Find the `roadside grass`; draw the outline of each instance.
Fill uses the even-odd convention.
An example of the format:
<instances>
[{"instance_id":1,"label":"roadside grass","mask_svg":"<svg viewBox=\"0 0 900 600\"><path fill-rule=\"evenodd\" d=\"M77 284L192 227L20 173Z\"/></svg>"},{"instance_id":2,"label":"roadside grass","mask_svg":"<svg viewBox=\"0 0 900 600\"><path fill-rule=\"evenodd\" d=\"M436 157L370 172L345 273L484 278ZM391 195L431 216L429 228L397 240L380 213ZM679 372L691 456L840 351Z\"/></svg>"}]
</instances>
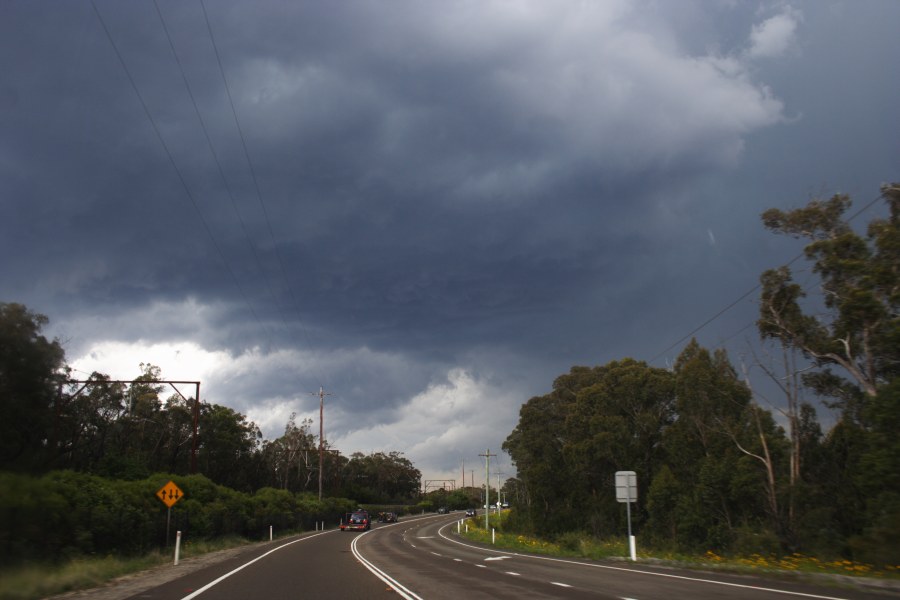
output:
<instances>
[{"instance_id":1,"label":"roadside grass","mask_svg":"<svg viewBox=\"0 0 900 600\"><path fill-rule=\"evenodd\" d=\"M900 580L900 564L877 569L874 565L844 560L825 560L797 553L781 557L756 554L746 557L724 557L710 551L700 556L666 552L655 553L638 548L638 561L661 562L691 568L701 568L748 573L762 573L775 574L782 573L822 574ZM562 535L554 541L503 531L503 517L499 526L493 533L493 546L505 550L569 558L585 558L594 560L611 559L623 560L629 557L628 543L625 537L601 540L579 533L570 533ZM461 527L461 534L469 540L492 545L492 532L484 530L483 519L466 519L467 528Z\"/></svg>"},{"instance_id":2,"label":"roadside grass","mask_svg":"<svg viewBox=\"0 0 900 600\"><path fill-rule=\"evenodd\" d=\"M5 568L0 572L0 600L28 600L42 598L70 591L95 587L120 576L158 566L172 559L157 552L135 558L122 558L110 556L99 558L82 558L74 559L62 565L28 564Z\"/></svg>"},{"instance_id":3,"label":"roadside grass","mask_svg":"<svg viewBox=\"0 0 900 600\"><path fill-rule=\"evenodd\" d=\"M172 563L174 556L174 548L164 551L156 551L137 557L119 557L115 556L75 558L63 564L29 563L0 569L0 600L34 600L71 591L97 587L119 577ZM251 543L243 538L230 537L211 541L186 542L181 546L180 558L184 559Z\"/></svg>"}]
</instances>

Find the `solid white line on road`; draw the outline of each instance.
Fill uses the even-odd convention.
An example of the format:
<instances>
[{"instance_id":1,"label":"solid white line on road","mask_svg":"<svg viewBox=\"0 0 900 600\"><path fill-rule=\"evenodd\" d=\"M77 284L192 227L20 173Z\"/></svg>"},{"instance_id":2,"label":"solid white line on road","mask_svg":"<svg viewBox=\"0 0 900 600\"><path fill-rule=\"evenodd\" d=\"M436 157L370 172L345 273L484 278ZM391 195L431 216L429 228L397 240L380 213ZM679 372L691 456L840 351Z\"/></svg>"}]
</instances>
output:
<instances>
[{"instance_id":1,"label":"solid white line on road","mask_svg":"<svg viewBox=\"0 0 900 600\"><path fill-rule=\"evenodd\" d=\"M246 563L218 578L188 595L182 598L182 600L190 600L201 594L210 588L254 563L277 551L282 549L295 543L303 541L329 533L333 533L337 530L331 530L300 538L284 544L273 549Z\"/></svg>"},{"instance_id":2,"label":"solid white line on road","mask_svg":"<svg viewBox=\"0 0 900 600\"><path fill-rule=\"evenodd\" d=\"M846 600L846 598L805 593L753 585L733 583L708 579L643 570L639 568L628 568L547 557L511 552L510 556L500 557L490 557L483 560L497 560L501 558L521 557L522 558L577 565L593 568L628 572L637 574L681 580L744 589L748 589L822 600ZM447 541L466 547L486 552L501 553L501 551L465 543L451 538L442 533L446 526L438 530L439 535Z\"/></svg>"},{"instance_id":3,"label":"solid white line on road","mask_svg":"<svg viewBox=\"0 0 900 600\"><path fill-rule=\"evenodd\" d=\"M358 561L364 565L367 569L392 588L399 596L405 600L424 600L409 589L408 589L363 557L357 548L357 542L372 531L370 530L355 538L351 544L351 551Z\"/></svg>"}]
</instances>

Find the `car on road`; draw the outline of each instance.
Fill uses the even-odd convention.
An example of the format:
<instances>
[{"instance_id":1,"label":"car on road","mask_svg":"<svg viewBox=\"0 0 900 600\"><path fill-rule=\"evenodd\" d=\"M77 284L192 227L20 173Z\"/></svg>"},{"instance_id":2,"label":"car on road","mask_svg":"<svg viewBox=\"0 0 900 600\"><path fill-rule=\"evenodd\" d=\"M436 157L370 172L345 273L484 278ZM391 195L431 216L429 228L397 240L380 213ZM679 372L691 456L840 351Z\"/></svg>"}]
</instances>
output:
<instances>
[{"instance_id":1,"label":"car on road","mask_svg":"<svg viewBox=\"0 0 900 600\"><path fill-rule=\"evenodd\" d=\"M477 512L475 508L471 508L466 510L465 516L468 518L477 516Z\"/></svg>"},{"instance_id":2,"label":"car on road","mask_svg":"<svg viewBox=\"0 0 900 600\"><path fill-rule=\"evenodd\" d=\"M449 513L449 509L447 507L443 506L441 507L439 507L437 511L438 514L445 514Z\"/></svg>"},{"instance_id":3,"label":"car on road","mask_svg":"<svg viewBox=\"0 0 900 600\"><path fill-rule=\"evenodd\" d=\"M392 512L383 512L379 514L379 522L392 523L397 522L398 518L396 513Z\"/></svg>"},{"instance_id":4,"label":"car on road","mask_svg":"<svg viewBox=\"0 0 900 600\"><path fill-rule=\"evenodd\" d=\"M366 531L371 528L371 520L368 512L364 510L358 510L351 513L346 513L345 518L341 521L340 528L341 531L349 530Z\"/></svg>"}]
</instances>

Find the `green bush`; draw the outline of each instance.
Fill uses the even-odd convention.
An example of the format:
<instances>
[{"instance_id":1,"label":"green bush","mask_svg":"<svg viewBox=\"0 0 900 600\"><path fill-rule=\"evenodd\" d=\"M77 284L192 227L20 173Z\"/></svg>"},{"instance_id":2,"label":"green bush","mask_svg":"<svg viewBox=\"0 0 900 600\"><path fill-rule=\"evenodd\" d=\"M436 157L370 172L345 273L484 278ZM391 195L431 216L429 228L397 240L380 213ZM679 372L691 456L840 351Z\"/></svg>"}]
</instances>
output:
<instances>
[{"instance_id":1,"label":"green bush","mask_svg":"<svg viewBox=\"0 0 900 600\"><path fill-rule=\"evenodd\" d=\"M280 534L311 528L320 520L335 525L344 514L355 508L355 502L341 498L328 498L321 501L309 495L295 495L285 490L264 488L251 495L217 485L202 475L180 476L157 474L142 480L118 480L70 471L55 471L40 477L0 472L0 564L11 565L30 561L55 562L84 556L105 555L133 556L163 547L174 538L175 531L194 541L233 537L266 539L270 525ZM184 492L184 497L172 507L168 541L166 537L168 509L155 495L170 479Z\"/></svg>"}]
</instances>

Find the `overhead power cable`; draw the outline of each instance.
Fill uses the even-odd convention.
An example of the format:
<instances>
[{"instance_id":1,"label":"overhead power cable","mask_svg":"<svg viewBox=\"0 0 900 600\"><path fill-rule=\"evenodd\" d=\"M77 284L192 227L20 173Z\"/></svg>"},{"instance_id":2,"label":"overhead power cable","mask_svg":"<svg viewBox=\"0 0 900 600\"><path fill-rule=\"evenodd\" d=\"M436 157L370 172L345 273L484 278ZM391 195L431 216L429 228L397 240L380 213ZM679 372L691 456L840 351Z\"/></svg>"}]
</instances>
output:
<instances>
[{"instance_id":1,"label":"overhead power cable","mask_svg":"<svg viewBox=\"0 0 900 600\"><path fill-rule=\"evenodd\" d=\"M249 311L264 332L271 338L270 334L254 309L246 292L240 282L213 233L186 181L186 180L147 105L112 35L95 2L91 0L91 6L125 73L128 80L138 99L146 116L178 179L197 215L206 233L240 293Z\"/></svg>"},{"instance_id":2,"label":"overhead power cable","mask_svg":"<svg viewBox=\"0 0 900 600\"><path fill-rule=\"evenodd\" d=\"M157 0L153 0L154 5L170 48L180 72L183 82L204 136L210 153L217 167L219 176L223 183L230 201L231 206L240 225L242 232L254 258L256 264L265 282L276 308L281 309L279 302L269 279L266 274L256 246L253 242L244 219L241 214L231 187L225 173L198 105L191 86L187 78L184 68L174 44L164 18L158 4ZM282 320L285 326L289 326L282 313Z\"/></svg>"},{"instance_id":3,"label":"overhead power cable","mask_svg":"<svg viewBox=\"0 0 900 600\"><path fill-rule=\"evenodd\" d=\"M312 347L303 326L304 320L299 310L299 301L289 278L282 253L276 237L265 201L259 185L255 167L248 148L245 136L238 117L230 86L227 79L219 50L211 24L204 0L200 0L200 3L208 32L231 111L251 177L254 189L263 214L277 259L277 263L292 301L292 305L302 334L308 347ZM323 387L323 379L319 373L320 387Z\"/></svg>"},{"instance_id":4,"label":"overhead power cable","mask_svg":"<svg viewBox=\"0 0 900 600\"><path fill-rule=\"evenodd\" d=\"M760 289L762 284L758 283L749 290L720 310L701 324L656 355L649 361L651 364L685 341L691 338L697 333L713 322L740 303L753 293ZM847 223L851 222L874 205L881 198L880 194L848 218ZM801 252L790 260L785 266L789 266L805 256L805 252ZM738 333L747 329L752 323L742 327Z\"/></svg>"}]
</instances>

